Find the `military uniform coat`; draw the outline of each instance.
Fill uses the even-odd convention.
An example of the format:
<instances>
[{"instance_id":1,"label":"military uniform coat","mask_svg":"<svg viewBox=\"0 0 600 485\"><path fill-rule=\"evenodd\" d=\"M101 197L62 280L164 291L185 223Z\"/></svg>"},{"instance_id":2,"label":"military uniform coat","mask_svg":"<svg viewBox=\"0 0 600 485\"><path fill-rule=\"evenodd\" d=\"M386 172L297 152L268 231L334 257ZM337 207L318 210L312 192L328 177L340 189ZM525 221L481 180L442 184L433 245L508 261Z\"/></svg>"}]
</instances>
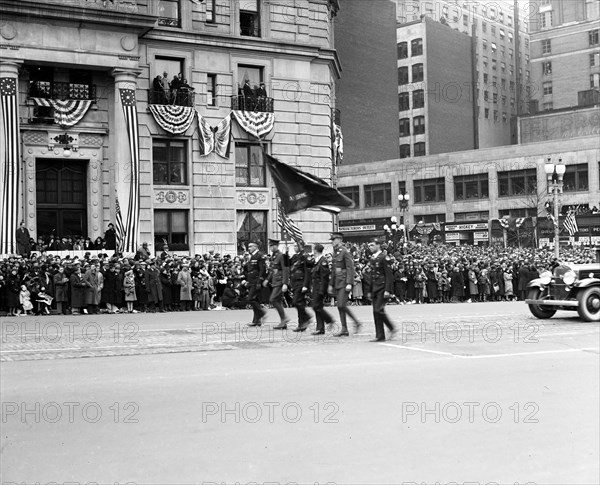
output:
<instances>
[{"instance_id":1,"label":"military uniform coat","mask_svg":"<svg viewBox=\"0 0 600 485\"><path fill-rule=\"evenodd\" d=\"M331 285L336 291L345 288L348 284L353 286L354 280L354 263L350 253L346 248L342 247L334 253L332 264Z\"/></svg>"}]
</instances>

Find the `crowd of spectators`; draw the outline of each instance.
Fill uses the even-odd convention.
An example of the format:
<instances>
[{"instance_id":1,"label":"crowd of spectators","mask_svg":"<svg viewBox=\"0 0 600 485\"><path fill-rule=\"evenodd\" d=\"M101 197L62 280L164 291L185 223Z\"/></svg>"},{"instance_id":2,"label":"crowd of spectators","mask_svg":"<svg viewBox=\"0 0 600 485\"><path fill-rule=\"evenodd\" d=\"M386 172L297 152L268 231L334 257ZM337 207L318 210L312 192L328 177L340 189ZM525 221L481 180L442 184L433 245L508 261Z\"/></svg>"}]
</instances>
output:
<instances>
[{"instance_id":1,"label":"crowd of spectators","mask_svg":"<svg viewBox=\"0 0 600 485\"><path fill-rule=\"evenodd\" d=\"M6 257L0 261L0 311L10 315L64 313L99 313L210 310L230 308L246 308L247 286L245 276L249 253L233 256L211 252L193 257L173 254L166 244L160 254L153 255L145 242L133 257L129 258L104 249L96 257L87 252L82 258L55 255L50 248L31 255ZM410 244L397 252L390 251L394 275L394 302L401 304L494 301L525 299L526 284L543 270L552 269L558 264L553 252L545 249L434 245L424 246ZM370 277L367 262L370 255L367 245L347 244L355 260L355 282L352 294L353 304L369 304L366 288ZM582 263L595 261L594 249L564 247L561 251L561 260ZM263 288L262 303L268 305L269 289Z\"/></svg>"}]
</instances>

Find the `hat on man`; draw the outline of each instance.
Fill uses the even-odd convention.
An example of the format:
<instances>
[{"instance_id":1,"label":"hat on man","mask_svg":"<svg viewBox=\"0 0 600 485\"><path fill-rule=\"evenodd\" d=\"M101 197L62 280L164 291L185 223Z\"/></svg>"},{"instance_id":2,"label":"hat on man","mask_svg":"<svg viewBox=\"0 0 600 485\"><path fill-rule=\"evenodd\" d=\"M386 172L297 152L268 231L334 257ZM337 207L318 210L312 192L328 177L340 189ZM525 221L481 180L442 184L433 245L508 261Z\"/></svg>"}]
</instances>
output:
<instances>
[{"instance_id":1,"label":"hat on man","mask_svg":"<svg viewBox=\"0 0 600 485\"><path fill-rule=\"evenodd\" d=\"M275 239L269 238L268 241L269 246L277 245L277 247L280 243L281 242L277 239Z\"/></svg>"},{"instance_id":2,"label":"hat on man","mask_svg":"<svg viewBox=\"0 0 600 485\"><path fill-rule=\"evenodd\" d=\"M373 243L379 245L383 244L384 241L383 238L380 238L374 237L369 240L369 243Z\"/></svg>"},{"instance_id":3,"label":"hat on man","mask_svg":"<svg viewBox=\"0 0 600 485\"><path fill-rule=\"evenodd\" d=\"M330 240L333 240L337 238L342 239L343 239L344 236L343 235L341 232L332 232L330 236Z\"/></svg>"},{"instance_id":4,"label":"hat on man","mask_svg":"<svg viewBox=\"0 0 600 485\"><path fill-rule=\"evenodd\" d=\"M322 253L324 249L324 246L321 244L315 244L314 249L315 252Z\"/></svg>"}]
</instances>

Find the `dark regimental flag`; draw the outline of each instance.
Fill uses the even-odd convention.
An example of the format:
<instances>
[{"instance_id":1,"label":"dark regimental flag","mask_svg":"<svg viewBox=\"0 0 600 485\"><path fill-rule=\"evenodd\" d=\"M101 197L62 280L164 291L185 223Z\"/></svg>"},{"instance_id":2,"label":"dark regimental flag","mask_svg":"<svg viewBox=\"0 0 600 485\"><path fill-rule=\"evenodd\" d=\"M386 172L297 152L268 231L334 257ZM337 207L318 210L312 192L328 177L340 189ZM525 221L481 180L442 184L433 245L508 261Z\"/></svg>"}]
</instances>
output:
<instances>
[{"instance_id":1,"label":"dark regimental flag","mask_svg":"<svg viewBox=\"0 0 600 485\"><path fill-rule=\"evenodd\" d=\"M265 160L275 184L282 206L287 214L310 208L315 208L334 213L339 213L342 207L354 207L353 201L335 189L331 187L323 180L313 175L283 163L263 152Z\"/></svg>"},{"instance_id":2,"label":"dark regimental flag","mask_svg":"<svg viewBox=\"0 0 600 485\"><path fill-rule=\"evenodd\" d=\"M569 211L569 212L565 218L563 225L563 226L568 232L570 236L574 236L578 231L578 227L575 215L573 211Z\"/></svg>"},{"instance_id":3,"label":"dark regimental flag","mask_svg":"<svg viewBox=\"0 0 600 485\"><path fill-rule=\"evenodd\" d=\"M285 212L281 204L278 204L278 223L281 228L282 232L285 231L289 234L296 243L304 245L303 234L299 227L293 222Z\"/></svg>"},{"instance_id":4,"label":"dark regimental flag","mask_svg":"<svg viewBox=\"0 0 600 485\"><path fill-rule=\"evenodd\" d=\"M2 144L4 151L4 157L0 175L0 254L10 254L16 252L16 231L18 227L19 171L19 117L17 95L17 83L15 78L0 78L1 115L3 128L2 135Z\"/></svg>"},{"instance_id":5,"label":"dark regimental flag","mask_svg":"<svg viewBox=\"0 0 600 485\"><path fill-rule=\"evenodd\" d=\"M139 142L138 117L135 94L135 91L131 89L120 89L120 94L126 125L129 142L130 154L130 169L127 174L129 182L127 193L127 200L123 252L135 252L137 249L137 240L139 216L139 169L140 165L139 152Z\"/></svg>"}]
</instances>

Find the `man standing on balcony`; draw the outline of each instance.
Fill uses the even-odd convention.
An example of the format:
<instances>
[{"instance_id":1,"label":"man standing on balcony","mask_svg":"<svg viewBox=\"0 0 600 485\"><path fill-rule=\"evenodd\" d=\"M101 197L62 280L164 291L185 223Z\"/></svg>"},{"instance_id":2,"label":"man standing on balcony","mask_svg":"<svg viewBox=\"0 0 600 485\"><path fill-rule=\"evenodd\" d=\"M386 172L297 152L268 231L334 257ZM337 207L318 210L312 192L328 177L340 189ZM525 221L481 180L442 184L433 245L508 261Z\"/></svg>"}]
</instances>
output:
<instances>
[{"instance_id":1,"label":"man standing on balcony","mask_svg":"<svg viewBox=\"0 0 600 485\"><path fill-rule=\"evenodd\" d=\"M244 110L249 111L253 111L254 107L254 103L255 93L251 87L249 79L245 79L244 85L242 91L244 99Z\"/></svg>"},{"instance_id":2,"label":"man standing on balcony","mask_svg":"<svg viewBox=\"0 0 600 485\"><path fill-rule=\"evenodd\" d=\"M166 102L169 102L171 97L169 81L168 80L168 73L165 71L163 74L163 76L160 81L162 86L162 89L164 93Z\"/></svg>"},{"instance_id":3,"label":"man standing on balcony","mask_svg":"<svg viewBox=\"0 0 600 485\"><path fill-rule=\"evenodd\" d=\"M266 103L267 93L265 88L265 84L264 82L260 82L259 86L256 91L257 100L258 102L258 109L261 113L266 111Z\"/></svg>"},{"instance_id":4,"label":"man standing on balcony","mask_svg":"<svg viewBox=\"0 0 600 485\"><path fill-rule=\"evenodd\" d=\"M30 234L28 230L25 225L25 221L21 221L19 227L16 232L17 253L22 256L29 257L31 252L30 239Z\"/></svg>"}]
</instances>

